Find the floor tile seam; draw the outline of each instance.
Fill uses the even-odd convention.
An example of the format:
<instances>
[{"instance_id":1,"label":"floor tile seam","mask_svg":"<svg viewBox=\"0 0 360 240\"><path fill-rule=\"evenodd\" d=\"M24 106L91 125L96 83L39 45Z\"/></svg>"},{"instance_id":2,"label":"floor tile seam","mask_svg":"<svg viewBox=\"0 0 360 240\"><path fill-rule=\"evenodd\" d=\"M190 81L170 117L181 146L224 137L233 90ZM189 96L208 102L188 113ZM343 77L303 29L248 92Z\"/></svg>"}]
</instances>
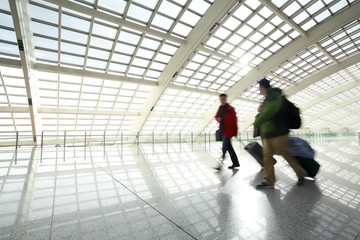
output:
<instances>
[{"instance_id":1,"label":"floor tile seam","mask_svg":"<svg viewBox=\"0 0 360 240\"><path fill-rule=\"evenodd\" d=\"M333 234L339 237L342 237L339 233L335 232L334 231L329 229L330 228L324 228L324 230L328 231ZM301 222L300 220L300 224L303 224L310 227L311 227L315 226L311 224L306 222L306 221L305 217ZM294 217L291 216L291 215L287 215L285 216L293 220L298 221L298 219ZM355 240L356 240L357 237L355 237ZM359 234L356 236L359 236L360 232Z\"/></svg>"},{"instance_id":2,"label":"floor tile seam","mask_svg":"<svg viewBox=\"0 0 360 240\"><path fill-rule=\"evenodd\" d=\"M57 180L57 159L55 163L54 180L54 188L53 195L52 212L50 224L50 227L49 238L47 239L51 240L52 236L53 224L54 220L55 204L56 197L54 196L56 196Z\"/></svg>"},{"instance_id":3,"label":"floor tile seam","mask_svg":"<svg viewBox=\"0 0 360 240\"><path fill-rule=\"evenodd\" d=\"M124 184L117 179L110 173L96 163L93 164L97 165L100 168L108 175L122 186L128 191L147 205L162 216L169 222L174 225L185 233L193 239L197 239L195 236L186 230L181 226L175 222L159 210L153 206L148 202L144 199L139 196L139 195Z\"/></svg>"}]
</instances>

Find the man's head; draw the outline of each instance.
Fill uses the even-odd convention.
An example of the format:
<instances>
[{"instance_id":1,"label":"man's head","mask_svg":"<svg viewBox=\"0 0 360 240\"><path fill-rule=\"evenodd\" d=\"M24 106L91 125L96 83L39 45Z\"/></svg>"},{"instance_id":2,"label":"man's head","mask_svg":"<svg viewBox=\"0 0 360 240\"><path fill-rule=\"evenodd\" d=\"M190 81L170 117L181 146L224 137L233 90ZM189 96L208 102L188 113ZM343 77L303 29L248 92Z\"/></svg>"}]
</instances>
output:
<instances>
[{"instance_id":1,"label":"man's head","mask_svg":"<svg viewBox=\"0 0 360 240\"><path fill-rule=\"evenodd\" d=\"M219 97L221 105L223 105L223 106L227 104L227 95L225 94L220 94Z\"/></svg>"},{"instance_id":2,"label":"man's head","mask_svg":"<svg viewBox=\"0 0 360 240\"><path fill-rule=\"evenodd\" d=\"M271 87L270 82L270 81L265 78L261 79L259 82L258 80L259 86L259 90L261 95L266 95L268 89Z\"/></svg>"}]
</instances>

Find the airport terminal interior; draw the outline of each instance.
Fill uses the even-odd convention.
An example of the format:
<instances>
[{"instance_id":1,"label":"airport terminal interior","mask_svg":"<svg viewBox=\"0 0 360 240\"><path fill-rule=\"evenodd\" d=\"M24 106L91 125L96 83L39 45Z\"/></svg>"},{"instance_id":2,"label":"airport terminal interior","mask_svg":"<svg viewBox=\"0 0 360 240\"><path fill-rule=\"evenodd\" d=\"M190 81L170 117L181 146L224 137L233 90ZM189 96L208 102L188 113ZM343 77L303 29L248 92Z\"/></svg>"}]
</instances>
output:
<instances>
[{"instance_id":1,"label":"airport terminal interior","mask_svg":"<svg viewBox=\"0 0 360 240\"><path fill-rule=\"evenodd\" d=\"M292 240L335 239L360 240L360 0L0 0L0 240L72 240L145 239ZM265 135L255 137L254 119L257 114L266 114L271 110L258 113L258 107L271 99L260 94L258 81L264 78L270 81L272 89L278 88L286 98L300 109L301 127L290 130L290 136L305 140L315 152L314 160L321 166L315 177L307 177L299 184L297 175L282 156L274 154L276 181L273 189L256 189L267 173L268 164L263 167L246 146L257 143L261 146L270 141ZM220 105L219 94L226 94L228 103L235 108L238 128L231 141L241 166L229 169L232 161L228 153L222 161L222 142L216 138L219 125L215 117ZM220 120L220 128L226 134L228 123Z\"/></svg>"}]
</instances>

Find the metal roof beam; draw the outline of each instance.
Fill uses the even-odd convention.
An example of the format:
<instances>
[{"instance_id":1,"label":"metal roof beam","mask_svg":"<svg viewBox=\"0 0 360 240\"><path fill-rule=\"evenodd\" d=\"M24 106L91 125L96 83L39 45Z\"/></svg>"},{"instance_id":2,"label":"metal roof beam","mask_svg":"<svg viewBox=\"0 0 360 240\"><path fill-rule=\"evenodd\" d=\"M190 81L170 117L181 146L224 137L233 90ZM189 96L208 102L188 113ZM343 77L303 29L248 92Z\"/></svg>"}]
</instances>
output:
<instances>
[{"instance_id":1,"label":"metal roof beam","mask_svg":"<svg viewBox=\"0 0 360 240\"><path fill-rule=\"evenodd\" d=\"M313 84L331 75L347 68L359 62L359 55L353 55L353 56L346 59L336 65L332 65L317 73L307 78L295 85L286 90L285 93L289 96L290 96L306 88L312 84Z\"/></svg>"},{"instance_id":2,"label":"metal roof beam","mask_svg":"<svg viewBox=\"0 0 360 240\"><path fill-rule=\"evenodd\" d=\"M332 106L321 111L310 118L304 120L304 126L318 119L320 119L329 114L332 112L352 104L360 101L360 96L356 96L355 98L351 98L338 104L336 104ZM323 128L327 126L332 123L336 123L337 121L347 117L347 115L340 115L336 117L331 119L331 123L327 122L323 124L321 124L317 127L314 128L314 130L318 130ZM353 111L352 114L354 114Z\"/></svg>"},{"instance_id":3,"label":"metal roof beam","mask_svg":"<svg viewBox=\"0 0 360 240\"><path fill-rule=\"evenodd\" d=\"M186 44L182 44L171 59L159 77L158 83L158 87L153 88L149 95L148 99L141 109L141 113L140 117L136 120L131 129L130 133L135 133L140 132L154 107L177 73L179 69L188 59L191 55L196 50L203 40L209 33L209 31L214 25L218 21L239 1L235 0L223 0L221 1L215 1L209 8L204 15L188 35Z\"/></svg>"},{"instance_id":4,"label":"metal roof beam","mask_svg":"<svg viewBox=\"0 0 360 240\"><path fill-rule=\"evenodd\" d=\"M110 80L122 82L132 83L144 85L156 86L157 82L156 81L146 80L145 79L129 77L112 74L86 70L58 66L40 63L36 63L34 67L35 70L46 72L57 73L61 74L74 75L84 77L95 78L105 80Z\"/></svg>"},{"instance_id":5,"label":"metal roof beam","mask_svg":"<svg viewBox=\"0 0 360 240\"><path fill-rule=\"evenodd\" d=\"M355 131L356 131L360 130L360 122L358 118L355 118L355 119L348 121L344 123L343 123L341 127L335 130L339 130L343 128L348 128L348 126L350 126L354 124L358 123L358 124L354 126L359 126L355 128L349 128L351 129ZM360 109L358 109L358 113L359 111ZM354 114L353 112L352 114Z\"/></svg>"},{"instance_id":6,"label":"metal roof beam","mask_svg":"<svg viewBox=\"0 0 360 240\"><path fill-rule=\"evenodd\" d=\"M33 43L33 36L30 13L29 4L29 0L23 0L19 1L9 0L9 4L11 11L12 16L20 54L21 64L24 76L26 90L29 106L30 117L32 129L33 142L36 147L37 144L37 140L36 136L41 132L41 120L38 116L37 113L39 102L39 96L38 98L39 90L37 84L36 72L33 68L35 61L35 49Z\"/></svg>"},{"instance_id":7,"label":"metal roof beam","mask_svg":"<svg viewBox=\"0 0 360 240\"><path fill-rule=\"evenodd\" d=\"M75 114L94 115L109 115L128 116L137 116L141 115L137 112L119 111L110 111L96 110L80 109L76 109L56 108L50 108L40 107L39 109L39 113L58 114Z\"/></svg>"},{"instance_id":8,"label":"metal roof beam","mask_svg":"<svg viewBox=\"0 0 360 240\"><path fill-rule=\"evenodd\" d=\"M263 77L282 63L302 50L308 47L337 30L346 24L358 18L360 10L360 2L359 2L319 25L307 33L307 37L301 37L293 41L263 62L258 65L258 69L251 70L246 76L236 83L227 91L229 102L231 102L235 99L248 87L253 83ZM199 121L194 125L190 131L197 132L201 132L210 123L218 108L218 102L215 102L208 110L205 115L206 117L203 121Z\"/></svg>"},{"instance_id":9,"label":"metal roof beam","mask_svg":"<svg viewBox=\"0 0 360 240\"><path fill-rule=\"evenodd\" d=\"M307 78L293 86L285 90L284 91L285 95L291 96L313 84L331 75L347 68L359 62L359 55L354 55L348 58L337 64L332 65L321 71ZM340 89L331 90L326 93L325 94L312 99L304 103L299 106L301 110L306 109L322 101L339 93ZM244 122L244 125L240 126L238 130L243 131L247 128L253 123L255 115L258 113L254 109L254 112L249 115ZM347 84L342 89L348 89L352 87L359 86L359 82L352 82Z\"/></svg>"},{"instance_id":10,"label":"metal roof beam","mask_svg":"<svg viewBox=\"0 0 360 240\"><path fill-rule=\"evenodd\" d=\"M271 1L267 0L259 0L262 4L263 5L270 9L273 13L279 17L285 22L302 35L302 36L307 37L307 33L291 19L282 11L275 6Z\"/></svg>"},{"instance_id":11,"label":"metal roof beam","mask_svg":"<svg viewBox=\"0 0 360 240\"><path fill-rule=\"evenodd\" d=\"M53 4L79 12L97 18L123 26L133 29L162 38L168 40L181 44L185 43L187 41L177 37L173 36L167 33L162 32L133 22L128 21L122 18L93 9L89 8L77 3L69 1L49 0L43 0Z\"/></svg>"},{"instance_id":12,"label":"metal roof beam","mask_svg":"<svg viewBox=\"0 0 360 240\"><path fill-rule=\"evenodd\" d=\"M346 91L360 86L360 85L359 81L352 81L334 88L317 97L313 98L306 102L300 105L300 107L302 110L303 111L311 107L329 99L341 93Z\"/></svg>"},{"instance_id":13,"label":"metal roof beam","mask_svg":"<svg viewBox=\"0 0 360 240\"><path fill-rule=\"evenodd\" d=\"M29 107L21 107L5 106L1 106L0 108L0 112L3 113L29 113Z\"/></svg>"},{"instance_id":14,"label":"metal roof beam","mask_svg":"<svg viewBox=\"0 0 360 240\"><path fill-rule=\"evenodd\" d=\"M21 61L19 60L4 58L0 58L0 66L6 67L21 68Z\"/></svg>"}]
</instances>

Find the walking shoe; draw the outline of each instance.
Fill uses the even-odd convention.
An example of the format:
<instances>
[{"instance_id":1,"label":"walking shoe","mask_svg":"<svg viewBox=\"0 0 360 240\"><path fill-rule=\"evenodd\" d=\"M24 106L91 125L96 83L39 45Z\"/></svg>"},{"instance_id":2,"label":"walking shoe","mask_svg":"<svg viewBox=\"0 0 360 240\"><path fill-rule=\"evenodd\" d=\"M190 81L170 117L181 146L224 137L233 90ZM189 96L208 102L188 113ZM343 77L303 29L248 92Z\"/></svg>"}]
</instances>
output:
<instances>
[{"instance_id":1,"label":"walking shoe","mask_svg":"<svg viewBox=\"0 0 360 240\"><path fill-rule=\"evenodd\" d=\"M305 178L303 177L301 178L299 178L297 184L297 186L302 186L304 184L305 180Z\"/></svg>"},{"instance_id":2,"label":"walking shoe","mask_svg":"<svg viewBox=\"0 0 360 240\"><path fill-rule=\"evenodd\" d=\"M270 185L264 182L261 183L257 185L256 184L256 189L273 189L274 187L274 185Z\"/></svg>"},{"instance_id":3,"label":"walking shoe","mask_svg":"<svg viewBox=\"0 0 360 240\"><path fill-rule=\"evenodd\" d=\"M228 166L228 169L233 169L237 167L240 167L240 164L235 164L237 165L234 164L230 166Z\"/></svg>"}]
</instances>

